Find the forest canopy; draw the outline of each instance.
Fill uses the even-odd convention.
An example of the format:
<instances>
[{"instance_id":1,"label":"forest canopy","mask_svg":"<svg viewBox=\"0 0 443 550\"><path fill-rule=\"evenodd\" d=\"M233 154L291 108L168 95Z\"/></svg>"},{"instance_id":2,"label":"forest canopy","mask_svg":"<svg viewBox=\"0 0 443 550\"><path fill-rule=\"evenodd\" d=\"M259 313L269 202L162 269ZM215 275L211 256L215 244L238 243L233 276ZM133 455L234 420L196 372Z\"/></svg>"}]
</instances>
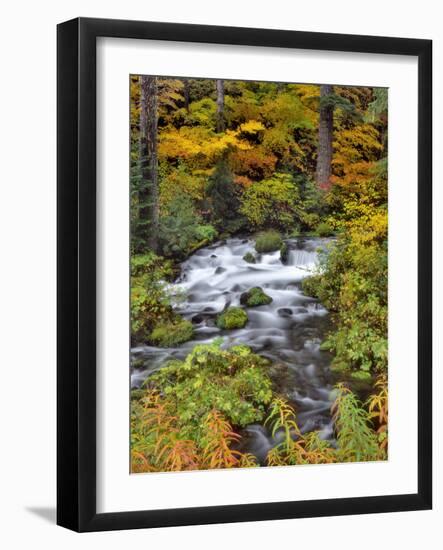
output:
<instances>
[{"instance_id":1,"label":"forest canopy","mask_svg":"<svg viewBox=\"0 0 443 550\"><path fill-rule=\"evenodd\" d=\"M343 213L345 198L353 193L361 194L362 186L370 182L378 162L386 156L387 115L386 90L360 87L325 86L246 81L218 81L206 79L186 79L131 76L132 245L135 252L146 252L147 245L166 256L183 256L207 237L272 228L288 231L316 231L328 213L337 218ZM155 123L144 129L149 118L155 118ZM140 145L144 140L151 144L149 150ZM370 198L366 188L366 200Z\"/></svg>"}]
</instances>

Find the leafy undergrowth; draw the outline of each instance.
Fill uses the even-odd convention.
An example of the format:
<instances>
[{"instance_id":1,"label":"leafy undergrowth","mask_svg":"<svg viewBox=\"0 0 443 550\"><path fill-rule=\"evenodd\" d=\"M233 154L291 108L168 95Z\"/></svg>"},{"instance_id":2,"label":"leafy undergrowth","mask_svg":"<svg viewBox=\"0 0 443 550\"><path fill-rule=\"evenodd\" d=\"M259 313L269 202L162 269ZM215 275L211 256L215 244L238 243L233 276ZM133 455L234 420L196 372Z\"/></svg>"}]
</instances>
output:
<instances>
[{"instance_id":1,"label":"leafy undergrowth","mask_svg":"<svg viewBox=\"0 0 443 550\"><path fill-rule=\"evenodd\" d=\"M175 319L171 297L168 292L166 281L173 277L172 263L153 253L153 252L141 255L132 255L131 260L131 337L133 342L146 342L155 326L160 323L171 322Z\"/></svg>"},{"instance_id":2,"label":"leafy undergrowth","mask_svg":"<svg viewBox=\"0 0 443 550\"><path fill-rule=\"evenodd\" d=\"M193 335L193 328L191 323L181 318L174 310L174 304L182 298L174 292L174 287L167 282L174 278L173 263L151 252L142 255L132 255L131 260L131 338L134 343L148 343L162 347L169 347L177 345L191 339Z\"/></svg>"},{"instance_id":3,"label":"leafy undergrowth","mask_svg":"<svg viewBox=\"0 0 443 550\"><path fill-rule=\"evenodd\" d=\"M369 190L361 187L358 192L345 198L342 219L334 223L341 233L329 252L323 258L319 273L303 281L303 289L308 295L317 297L334 315L336 330L330 334L322 345L322 349L327 349L334 354L332 367L338 370L350 370L356 378L369 378L387 371L388 353L387 328L388 296L387 288L388 284L388 216L385 199L378 198L386 186L386 166L380 164L368 182Z\"/></svg>"},{"instance_id":4,"label":"leafy undergrowth","mask_svg":"<svg viewBox=\"0 0 443 550\"><path fill-rule=\"evenodd\" d=\"M336 397L331 408L336 440L336 447L320 438L319 432L313 431L302 435L298 427L295 413L292 407L283 399L278 397L273 400L266 423L270 425L274 437L279 431L283 435L281 442L268 452L267 462L268 466L278 466L304 464L318 464L387 460L387 387L385 378L381 378L376 382L380 393L372 395L364 408L351 390L342 384L338 384L335 388Z\"/></svg>"},{"instance_id":5,"label":"leafy undergrowth","mask_svg":"<svg viewBox=\"0 0 443 550\"><path fill-rule=\"evenodd\" d=\"M338 385L332 409L336 440L336 447L320 438L319 432L300 434L294 409L282 398L272 391L271 382L265 368L268 361L252 353L246 346L236 346L224 351L219 341L211 344L196 346L184 361L173 361L149 378L145 389L134 392L131 407L131 461L133 473L245 467L259 466L254 456L239 451L239 429L254 422L261 422L268 426L278 443L268 454L266 465L271 466L381 460L387 458L387 387L385 377L377 381L378 394L373 395L363 407L345 385Z\"/></svg>"},{"instance_id":6,"label":"leafy undergrowth","mask_svg":"<svg viewBox=\"0 0 443 550\"><path fill-rule=\"evenodd\" d=\"M232 426L241 427L263 419L268 405L272 398L271 382L264 368L267 362L243 346L236 346L226 350L221 350L221 340L211 344L196 346L184 361L172 361L148 379L148 387L144 395L132 401L132 471L161 471L170 470L220 468L255 465L255 459L231 448L239 439L239 435L233 431Z\"/></svg>"}]
</instances>

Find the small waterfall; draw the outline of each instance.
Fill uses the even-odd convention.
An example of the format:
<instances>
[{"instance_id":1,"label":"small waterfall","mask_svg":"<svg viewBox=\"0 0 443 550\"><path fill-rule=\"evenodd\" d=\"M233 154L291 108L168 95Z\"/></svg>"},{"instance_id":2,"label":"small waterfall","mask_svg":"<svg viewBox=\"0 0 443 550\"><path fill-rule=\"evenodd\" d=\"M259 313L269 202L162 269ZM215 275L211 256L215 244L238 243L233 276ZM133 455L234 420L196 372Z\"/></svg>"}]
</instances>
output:
<instances>
[{"instance_id":1,"label":"small waterfall","mask_svg":"<svg viewBox=\"0 0 443 550\"><path fill-rule=\"evenodd\" d=\"M307 269L314 269L318 263L318 254L315 252L301 249L293 249L289 251L289 255L288 264L294 266L299 267L303 267Z\"/></svg>"}]
</instances>

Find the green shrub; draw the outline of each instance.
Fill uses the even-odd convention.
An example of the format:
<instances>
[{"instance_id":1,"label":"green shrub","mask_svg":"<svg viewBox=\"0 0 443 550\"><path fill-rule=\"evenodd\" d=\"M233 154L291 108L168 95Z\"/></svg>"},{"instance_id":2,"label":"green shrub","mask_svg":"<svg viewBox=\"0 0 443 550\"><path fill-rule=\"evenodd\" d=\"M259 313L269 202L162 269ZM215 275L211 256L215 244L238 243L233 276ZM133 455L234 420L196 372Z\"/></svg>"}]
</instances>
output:
<instances>
[{"instance_id":1,"label":"green shrub","mask_svg":"<svg viewBox=\"0 0 443 550\"><path fill-rule=\"evenodd\" d=\"M370 417L367 411L362 408L361 404L353 393L342 384L338 384L335 389L336 397L332 409L332 413L337 437L338 449L337 453L341 462L356 462L376 460L380 458L380 451L377 439L377 435L371 427L369 422Z\"/></svg>"},{"instance_id":2,"label":"green shrub","mask_svg":"<svg viewBox=\"0 0 443 550\"><path fill-rule=\"evenodd\" d=\"M244 327L248 321L248 317L246 312L242 308L236 307L229 307L223 312L217 316L216 323L217 327L221 329L226 329L230 330Z\"/></svg>"},{"instance_id":3,"label":"green shrub","mask_svg":"<svg viewBox=\"0 0 443 550\"><path fill-rule=\"evenodd\" d=\"M145 276L154 281L158 281L162 279L168 280L172 277L174 273L171 261L165 259L150 251L145 254L132 254L130 262L131 266L131 277L135 278Z\"/></svg>"},{"instance_id":4,"label":"green shrub","mask_svg":"<svg viewBox=\"0 0 443 550\"><path fill-rule=\"evenodd\" d=\"M142 286L131 287L131 338L133 342L142 343L147 341L154 326L160 322L167 322L172 320L174 316L173 310L168 297L161 288L157 288L152 286L148 289Z\"/></svg>"},{"instance_id":5,"label":"green shrub","mask_svg":"<svg viewBox=\"0 0 443 550\"><path fill-rule=\"evenodd\" d=\"M172 347L192 339L193 335L193 326L191 322L186 320L181 319L166 323L157 324L150 336L150 340L152 343L161 347Z\"/></svg>"},{"instance_id":6,"label":"green shrub","mask_svg":"<svg viewBox=\"0 0 443 550\"><path fill-rule=\"evenodd\" d=\"M313 275L302 280L301 286L304 293L308 296L319 297L321 290L321 286L323 282L321 275Z\"/></svg>"},{"instance_id":7,"label":"green shrub","mask_svg":"<svg viewBox=\"0 0 443 550\"><path fill-rule=\"evenodd\" d=\"M221 350L219 341L211 344L196 346L184 361L172 361L150 377L145 388L131 400L131 472L149 472L246 467L258 466L254 456L239 451L237 447L241 437L235 429L264 419L267 406L272 397L271 381L264 367L268 363L244 346L237 346L227 350Z\"/></svg>"},{"instance_id":8,"label":"green shrub","mask_svg":"<svg viewBox=\"0 0 443 550\"><path fill-rule=\"evenodd\" d=\"M303 229L303 232L307 233L311 232L319 225L320 221L320 215L316 213L303 212L300 218L300 224Z\"/></svg>"},{"instance_id":9,"label":"green shrub","mask_svg":"<svg viewBox=\"0 0 443 550\"><path fill-rule=\"evenodd\" d=\"M222 231L226 238L234 235L240 232L245 230L249 230L247 219L243 215L237 214L235 218L230 220L225 220L220 229Z\"/></svg>"},{"instance_id":10,"label":"green shrub","mask_svg":"<svg viewBox=\"0 0 443 550\"><path fill-rule=\"evenodd\" d=\"M295 238L300 237L301 233L300 227L296 225L295 225L288 231L287 236L289 238Z\"/></svg>"},{"instance_id":11,"label":"green shrub","mask_svg":"<svg viewBox=\"0 0 443 550\"><path fill-rule=\"evenodd\" d=\"M247 262L247 263L251 263L255 264L256 263L256 259L254 255L250 252L248 252L243 256L243 260Z\"/></svg>"},{"instance_id":12,"label":"green shrub","mask_svg":"<svg viewBox=\"0 0 443 550\"><path fill-rule=\"evenodd\" d=\"M196 228L196 236L199 240L203 241L212 242L217 236L217 231L212 225L206 224L208 225L198 225Z\"/></svg>"},{"instance_id":13,"label":"green shrub","mask_svg":"<svg viewBox=\"0 0 443 550\"><path fill-rule=\"evenodd\" d=\"M201 217L197 212L190 198L180 192L167 206L166 211L160 218L159 233L159 240L161 251L165 256L182 259L199 245L208 243L214 239L217 235L216 230L210 225L204 225Z\"/></svg>"},{"instance_id":14,"label":"green shrub","mask_svg":"<svg viewBox=\"0 0 443 550\"><path fill-rule=\"evenodd\" d=\"M316 230L316 234L320 237L327 237L332 235L333 233L333 228L326 222L322 222L317 225Z\"/></svg>"},{"instance_id":15,"label":"green shrub","mask_svg":"<svg viewBox=\"0 0 443 550\"><path fill-rule=\"evenodd\" d=\"M319 299L332 312L336 327L327 337L321 348L331 350L334 356L332 367L339 370L350 370L363 373L359 377L366 377L386 370L388 357L387 326L387 283L388 279L387 260L387 212L385 207L378 207L350 203L346 206L349 218L345 223L345 230L334 244L330 246L330 252L322 255L319 273L303 281L302 286L304 292ZM361 216L360 211L364 207L365 216ZM355 217L350 216L355 211Z\"/></svg>"},{"instance_id":16,"label":"green shrub","mask_svg":"<svg viewBox=\"0 0 443 550\"><path fill-rule=\"evenodd\" d=\"M271 178L256 182L249 186L245 191L242 198L242 204L240 211L245 215L252 226L257 228L276 227L285 230L290 228L298 218L300 213L298 188L294 183L291 174L276 173Z\"/></svg>"},{"instance_id":17,"label":"green shrub","mask_svg":"<svg viewBox=\"0 0 443 550\"><path fill-rule=\"evenodd\" d=\"M236 426L244 426L262 419L266 409L266 404L270 402L272 396L271 381L264 368L268 361L254 354L245 346L235 346L227 350L222 350L220 346L222 342L220 338L212 344L196 345L184 361L174 361L158 371L149 378L149 387L159 389L176 408L174 412L183 422L184 430L194 434L198 433L202 417L213 409L223 413L226 418Z\"/></svg>"},{"instance_id":18,"label":"green shrub","mask_svg":"<svg viewBox=\"0 0 443 550\"><path fill-rule=\"evenodd\" d=\"M269 230L261 233L257 236L255 244L255 248L258 253L266 253L275 251L279 250L283 242L280 233L274 230Z\"/></svg>"},{"instance_id":19,"label":"green shrub","mask_svg":"<svg viewBox=\"0 0 443 550\"><path fill-rule=\"evenodd\" d=\"M240 299L240 303L249 307L253 307L270 304L272 302L272 298L264 292L261 287L254 287L246 292L242 293Z\"/></svg>"},{"instance_id":20,"label":"green shrub","mask_svg":"<svg viewBox=\"0 0 443 550\"><path fill-rule=\"evenodd\" d=\"M131 260L131 340L135 343L145 343L155 325L162 322L171 322L174 318L172 303L173 297L164 280L170 279L174 273L170 262L151 252L143 255L132 255Z\"/></svg>"}]
</instances>

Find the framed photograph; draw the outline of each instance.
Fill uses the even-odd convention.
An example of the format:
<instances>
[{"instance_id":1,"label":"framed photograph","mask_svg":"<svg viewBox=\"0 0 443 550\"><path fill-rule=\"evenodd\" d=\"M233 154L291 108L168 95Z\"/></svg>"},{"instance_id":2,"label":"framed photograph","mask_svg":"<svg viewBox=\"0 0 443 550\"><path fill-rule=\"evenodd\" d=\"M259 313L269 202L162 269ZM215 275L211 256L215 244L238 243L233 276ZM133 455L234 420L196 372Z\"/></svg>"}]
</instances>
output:
<instances>
[{"instance_id":1,"label":"framed photograph","mask_svg":"<svg viewBox=\"0 0 443 550\"><path fill-rule=\"evenodd\" d=\"M428 40L81 18L58 25L58 524L76 532L430 509L432 505L431 378L432 322L431 309L432 43Z\"/></svg>"}]
</instances>

